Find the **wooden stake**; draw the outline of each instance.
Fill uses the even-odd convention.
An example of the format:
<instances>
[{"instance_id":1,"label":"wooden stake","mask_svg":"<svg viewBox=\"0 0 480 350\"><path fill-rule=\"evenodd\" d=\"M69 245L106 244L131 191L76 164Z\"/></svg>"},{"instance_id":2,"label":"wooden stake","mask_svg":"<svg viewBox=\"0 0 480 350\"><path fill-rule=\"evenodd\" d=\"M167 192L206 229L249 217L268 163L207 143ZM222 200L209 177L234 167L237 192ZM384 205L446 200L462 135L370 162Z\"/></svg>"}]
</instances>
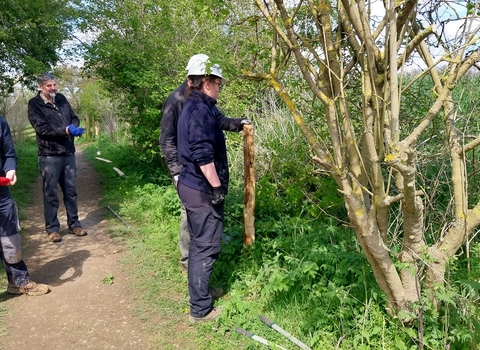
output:
<instances>
[{"instance_id":1,"label":"wooden stake","mask_svg":"<svg viewBox=\"0 0 480 350\"><path fill-rule=\"evenodd\" d=\"M254 161L254 140L253 125L244 125L243 129L244 137L244 238L244 245L247 246L253 245L255 238L254 218L255 198L255 184Z\"/></svg>"}]
</instances>

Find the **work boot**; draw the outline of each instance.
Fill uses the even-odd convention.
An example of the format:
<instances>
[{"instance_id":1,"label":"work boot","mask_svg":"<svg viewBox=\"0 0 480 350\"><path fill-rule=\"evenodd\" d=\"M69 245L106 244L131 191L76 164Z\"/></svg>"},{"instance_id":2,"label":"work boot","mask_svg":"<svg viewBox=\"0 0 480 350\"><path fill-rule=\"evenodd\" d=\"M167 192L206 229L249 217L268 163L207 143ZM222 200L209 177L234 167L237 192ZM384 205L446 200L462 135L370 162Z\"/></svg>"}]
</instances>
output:
<instances>
[{"instance_id":1,"label":"work boot","mask_svg":"<svg viewBox=\"0 0 480 350\"><path fill-rule=\"evenodd\" d=\"M80 226L79 226L72 229L70 227L69 232L71 234L73 234L77 236L83 236L87 235L87 231Z\"/></svg>"},{"instance_id":2,"label":"work boot","mask_svg":"<svg viewBox=\"0 0 480 350\"><path fill-rule=\"evenodd\" d=\"M188 274L188 265L184 264L181 261L179 264L181 268L181 273L184 274Z\"/></svg>"},{"instance_id":3,"label":"work boot","mask_svg":"<svg viewBox=\"0 0 480 350\"><path fill-rule=\"evenodd\" d=\"M50 291L48 285L44 284L40 284L33 281L29 281L27 284L19 287L12 283L9 283L7 288L7 292L11 294L19 295L24 294L30 296L38 296L46 294Z\"/></svg>"},{"instance_id":4,"label":"work boot","mask_svg":"<svg viewBox=\"0 0 480 350\"><path fill-rule=\"evenodd\" d=\"M212 321L218 318L221 312L221 307L213 307L213 308L208 314L203 317L194 317L190 315L189 317L189 321L192 323L198 323Z\"/></svg>"},{"instance_id":5,"label":"work boot","mask_svg":"<svg viewBox=\"0 0 480 350\"><path fill-rule=\"evenodd\" d=\"M223 289L221 288L209 288L209 294L211 295L212 299L216 299L215 300L219 299L225 295Z\"/></svg>"},{"instance_id":6,"label":"work boot","mask_svg":"<svg viewBox=\"0 0 480 350\"><path fill-rule=\"evenodd\" d=\"M60 242L62 239L61 234L60 236L59 232L51 232L49 233L48 234L48 240L52 242Z\"/></svg>"}]
</instances>

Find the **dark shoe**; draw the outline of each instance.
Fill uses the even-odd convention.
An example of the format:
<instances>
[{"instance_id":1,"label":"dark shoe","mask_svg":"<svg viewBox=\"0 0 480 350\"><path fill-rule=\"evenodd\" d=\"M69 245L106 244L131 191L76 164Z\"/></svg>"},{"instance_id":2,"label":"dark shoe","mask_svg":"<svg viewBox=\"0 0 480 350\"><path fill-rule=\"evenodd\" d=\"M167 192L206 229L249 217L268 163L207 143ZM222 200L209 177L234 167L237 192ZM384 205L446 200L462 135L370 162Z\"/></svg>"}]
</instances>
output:
<instances>
[{"instance_id":1,"label":"dark shoe","mask_svg":"<svg viewBox=\"0 0 480 350\"><path fill-rule=\"evenodd\" d=\"M18 295L24 294L30 296L39 296L47 294L50 290L47 284L41 284L31 281L26 284L26 285L18 287L15 285L11 283L8 284L7 291L8 293Z\"/></svg>"},{"instance_id":2,"label":"dark shoe","mask_svg":"<svg viewBox=\"0 0 480 350\"><path fill-rule=\"evenodd\" d=\"M78 236L83 236L87 235L87 231L80 226L77 227L72 229L69 229L69 233Z\"/></svg>"},{"instance_id":3,"label":"dark shoe","mask_svg":"<svg viewBox=\"0 0 480 350\"><path fill-rule=\"evenodd\" d=\"M60 236L59 232L52 232L48 233L48 240L52 241L53 242L60 242L62 239L61 234Z\"/></svg>"},{"instance_id":4,"label":"dark shoe","mask_svg":"<svg viewBox=\"0 0 480 350\"><path fill-rule=\"evenodd\" d=\"M209 290L210 296L211 294L212 299L219 299L225 295L223 289L221 288L210 288Z\"/></svg>"},{"instance_id":5,"label":"dark shoe","mask_svg":"<svg viewBox=\"0 0 480 350\"><path fill-rule=\"evenodd\" d=\"M189 321L192 323L197 323L206 322L214 320L218 318L221 312L221 307L214 307L206 316L202 317L194 317L190 315L189 317Z\"/></svg>"}]
</instances>

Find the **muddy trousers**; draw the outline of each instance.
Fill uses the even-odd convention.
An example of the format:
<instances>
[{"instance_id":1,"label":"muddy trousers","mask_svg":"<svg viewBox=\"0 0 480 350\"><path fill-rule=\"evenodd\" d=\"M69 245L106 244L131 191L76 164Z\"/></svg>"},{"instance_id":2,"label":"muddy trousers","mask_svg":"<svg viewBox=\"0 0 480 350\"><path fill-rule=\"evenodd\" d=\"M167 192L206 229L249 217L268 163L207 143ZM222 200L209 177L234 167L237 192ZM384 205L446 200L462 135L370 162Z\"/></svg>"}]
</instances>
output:
<instances>
[{"instance_id":1,"label":"muddy trousers","mask_svg":"<svg viewBox=\"0 0 480 350\"><path fill-rule=\"evenodd\" d=\"M15 285L19 287L27 284L30 282L30 278L27 267L24 261L22 260L16 263L9 263L5 258L3 250L0 253L0 257L5 270L7 275L8 282Z\"/></svg>"},{"instance_id":2,"label":"muddy trousers","mask_svg":"<svg viewBox=\"0 0 480 350\"><path fill-rule=\"evenodd\" d=\"M186 186L179 182L178 188L179 195L186 210L188 224L191 234L191 238L189 246L188 269L188 280L190 300L190 316L201 318L208 314L213 309L213 301L209 292L209 287L210 277L213 270L213 265L219 256L221 245L223 225L224 205L213 206L211 202L213 196L193 189Z\"/></svg>"},{"instance_id":3,"label":"muddy trousers","mask_svg":"<svg viewBox=\"0 0 480 350\"><path fill-rule=\"evenodd\" d=\"M19 233L18 212L15 203L12 198L10 196L6 197L0 198L0 259L6 272L9 283L18 286L22 286L28 283L30 279L26 265L22 258L21 239Z\"/></svg>"},{"instance_id":4,"label":"muddy trousers","mask_svg":"<svg viewBox=\"0 0 480 350\"><path fill-rule=\"evenodd\" d=\"M188 226L188 222L187 215L185 207L182 206L181 213L180 227L179 238L178 244L181 256L180 262L184 267L188 268L188 257L189 253L190 235L190 231Z\"/></svg>"},{"instance_id":5,"label":"muddy trousers","mask_svg":"<svg viewBox=\"0 0 480 350\"><path fill-rule=\"evenodd\" d=\"M60 224L57 215L59 206L58 189L59 184L63 194L63 201L66 209L67 217L67 226L72 229L80 226L78 215L76 185L76 172L75 155L68 156L39 156L39 167L43 181L43 192L44 210L45 226L47 233L56 232L60 231Z\"/></svg>"}]
</instances>

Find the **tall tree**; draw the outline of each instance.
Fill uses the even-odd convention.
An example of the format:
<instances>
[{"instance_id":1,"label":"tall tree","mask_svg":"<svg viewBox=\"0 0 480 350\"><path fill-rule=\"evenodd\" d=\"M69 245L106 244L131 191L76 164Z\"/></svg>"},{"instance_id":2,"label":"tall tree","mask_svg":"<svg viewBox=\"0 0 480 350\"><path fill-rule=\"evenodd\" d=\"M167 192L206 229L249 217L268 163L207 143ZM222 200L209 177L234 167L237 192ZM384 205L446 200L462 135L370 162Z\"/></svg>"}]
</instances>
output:
<instances>
[{"instance_id":1,"label":"tall tree","mask_svg":"<svg viewBox=\"0 0 480 350\"><path fill-rule=\"evenodd\" d=\"M214 1L212 7L208 7L201 1L178 1L154 0L149 1L129 0L101 0L85 3L86 16L85 29L98 33L95 40L87 44L86 67L104 82L107 89L116 94L120 94L125 97L123 107L119 113L123 119L129 123L129 130L136 145L144 151L158 152L158 128L160 124L160 113L159 108L168 95L185 77L185 65L191 55L204 52L214 58L221 57L226 50L222 43L222 26L220 22L223 16L221 10L222 4Z\"/></svg>"},{"instance_id":2,"label":"tall tree","mask_svg":"<svg viewBox=\"0 0 480 350\"><path fill-rule=\"evenodd\" d=\"M315 153L314 160L334 178L344 198L350 222L371 266L377 282L386 295L389 312L412 311L424 289L435 302L435 288L443 284L447 263L480 224L480 202L469 203L467 191L469 187L468 156L480 143L480 137L468 140L465 134L478 134L479 130L470 130L469 117L458 113L453 95L457 82L480 60L478 45L477 1L403 1L253 0L257 10L252 10L248 21L258 28L260 35L271 34L270 46L257 46L251 61L255 63L244 73L248 78L266 80L285 103ZM422 154L432 161L445 156L449 165L449 180L453 204L445 209L443 226L437 222L428 222L431 194L420 185L429 174L420 172L419 158ZM415 109L406 104L414 86L424 77L431 79L434 89L420 92L431 97L431 104L425 109ZM438 153L429 153L433 148L429 140L432 132L438 131ZM398 240L391 230L397 220L402 223ZM406 71L416 62L422 69ZM435 232L426 232L434 226Z\"/></svg>"},{"instance_id":3,"label":"tall tree","mask_svg":"<svg viewBox=\"0 0 480 350\"><path fill-rule=\"evenodd\" d=\"M0 5L0 92L4 94L12 91L13 87L17 82L30 83L35 75L52 67L59 61L59 50L73 28L75 17L73 8L69 6L69 0L24 0L20 1L14 0L1 0Z\"/></svg>"}]
</instances>

